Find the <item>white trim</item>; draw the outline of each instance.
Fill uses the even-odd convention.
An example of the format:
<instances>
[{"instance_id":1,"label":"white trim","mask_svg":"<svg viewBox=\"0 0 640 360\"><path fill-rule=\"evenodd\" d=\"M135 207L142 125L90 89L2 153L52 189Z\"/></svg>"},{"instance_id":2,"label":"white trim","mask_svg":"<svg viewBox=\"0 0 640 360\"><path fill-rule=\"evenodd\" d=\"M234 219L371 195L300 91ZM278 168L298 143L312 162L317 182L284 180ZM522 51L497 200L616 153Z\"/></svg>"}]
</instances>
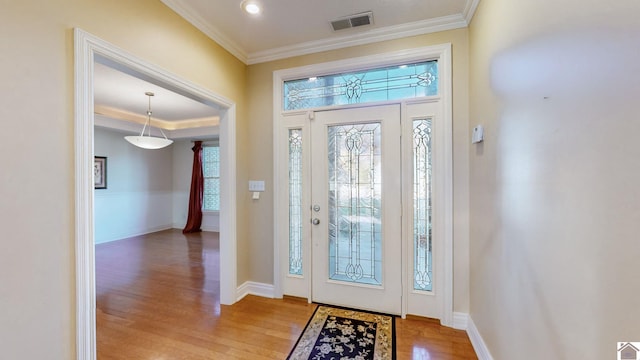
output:
<instances>
[{"instance_id":1,"label":"white trim","mask_svg":"<svg viewBox=\"0 0 640 360\"><path fill-rule=\"evenodd\" d=\"M246 51L241 48L238 44L218 30L207 21L195 10L191 7L186 2L178 0L161 0L161 2L186 20L237 58L241 61L246 64L248 57Z\"/></svg>"},{"instance_id":2,"label":"white trim","mask_svg":"<svg viewBox=\"0 0 640 360\"><path fill-rule=\"evenodd\" d=\"M463 330L467 330L468 324L469 315L466 313L457 312L453 312L453 320L452 327L456 329Z\"/></svg>"},{"instance_id":3,"label":"white trim","mask_svg":"<svg viewBox=\"0 0 640 360\"><path fill-rule=\"evenodd\" d=\"M451 43L417 48L329 62L273 71L273 110L274 162L273 167L274 183L278 182L279 166L279 149L281 140L280 121L283 112L282 107L282 85L285 80L297 79L312 76L317 76L383 66L389 66L406 62L436 59L442 64L440 75L440 92L443 102L443 111L442 115L445 126L444 130L446 142L445 147L448 151L444 160L447 179L444 189L445 204L443 225L444 231L444 290L441 297L441 323L446 326L452 327L454 322L453 315L453 179L453 146L452 142L453 130L452 103L452 70ZM278 297L282 297L283 292L280 249L279 216L278 201L281 189L275 186L274 195L274 294ZM406 305L404 303L402 317L406 316L405 309ZM403 293L408 293L408 287L404 288ZM311 283L307 288L311 289Z\"/></svg>"},{"instance_id":4,"label":"white trim","mask_svg":"<svg viewBox=\"0 0 640 360\"><path fill-rule=\"evenodd\" d=\"M471 22L474 15L480 2L480 0L467 0L467 2L465 5L462 15L464 18L467 25L468 26Z\"/></svg>"},{"instance_id":5,"label":"white trim","mask_svg":"<svg viewBox=\"0 0 640 360\"><path fill-rule=\"evenodd\" d=\"M442 304L443 308L441 322L446 326L452 326L453 322L453 210L453 124L452 101L452 64L451 43L444 45L440 55L439 64L444 66L439 67L440 88L443 104L442 108L443 114L444 129L445 151L443 162L446 181L443 186L444 192L442 195L445 199L443 208L444 214L443 218L444 252L443 256L444 264L444 287L442 293Z\"/></svg>"},{"instance_id":6,"label":"white trim","mask_svg":"<svg viewBox=\"0 0 640 360\"><path fill-rule=\"evenodd\" d=\"M164 130L167 137L173 140L186 139L202 139L217 138L219 134L219 126L205 126L193 128L170 130ZM98 114L95 114L94 121L94 126L108 129L122 133L136 135L140 133L141 126L138 124L127 120L117 119ZM206 137L202 136L206 133Z\"/></svg>"},{"instance_id":7,"label":"white trim","mask_svg":"<svg viewBox=\"0 0 640 360\"><path fill-rule=\"evenodd\" d=\"M273 186L273 220L274 228L273 247L274 251L273 256L274 261L273 264L274 277L273 275L274 298L283 298L283 274L280 253L280 233L279 228L280 226L278 212L281 210L278 204L282 191L278 186ZM279 159L282 145L280 143L281 138L280 133L280 125L278 120L281 114L282 88L281 90L282 80L274 71L273 78L273 90L272 88L273 98L272 128L273 138L273 174L274 184L278 184L277 180L279 172L280 163ZM310 296L308 298L310 302Z\"/></svg>"},{"instance_id":8,"label":"white trim","mask_svg":"<svg viewBox=\"0 0 640 360\"><path fill-rule=\"evenodd\" d=\"M202 226L201 229L204 232L220 232L220 227L212 226ZM170 228L179 230L183 229L185 224L181 223L173 223Z\"/></svg>"},{"instance_id":9,"label":"white trim","mask_svg":"<svg viewBox=\"0 0 640 360\"><path fill-rule=\"evenodd\" d=\"M220 128L221 149L221 201L222 211L220 219L221 232L220 237L220 291L222 304L233 304L235 300L237 279L236 218L236 116L235 105L232 101L144 61L76 27L74 31L75 58L74 79L75 95L74 121L75 131L75 240L76 253L75 257L76 291L76 351L78 360L96 360L95 305L95 263L94 214L93 164L94 127L93 88L93 67L95 55L107 58L141 74L158 80L162 85L175 90L189 93L201 101L223 109Z\"/></svg>"},{"instance_id":10,"label":"white trim","mask_svg":"<svg viewBox=\"0 0 640 360\"><path fill-rule=\"evenodd\" d=\"M185 1L179 0L161 0L164 4L186 20L245 64L250 65L297 56L390 40L467 27L480 0L468 0L462 12L457 14L392 26L377 28L361 33L342 36L274 48L261 51L249 52L218 29L201 16L198 12Z\"/></svg>"},{"instance_id":11,"label":"white trim","mask_svg":"<svg viewBox=\"0 0 640 360\"><path fill-rule=\"evenodd\" d=\"M220 126L220 174L220 203L221 209L219 221L220 231L220 304L231 305L235 302L233 295L237 285L237 218L236 195L237 191L236 166L237 162L236 153L236 106L233 102L222 118Z\"/></svg>"},{"instance_id":12,"label":"white trim","mask_svg":"<svg viewBox=\"0 0 640 360\"><path fill-rule=\"evenodd\" d=\"M475 325L470 315L468 319L467 333L469 337L473 347L479 360L493 360L492 356L484 341Z\"/></svg>"},{"instance_id":13,"label":"white trim","mask_svg":"<svg viewBox=\"0 0 640 360\"><path fill-rule=\"evenodd\" d=\"M211 232L220 232L220 228L219 227L211 226L212 227L207 226L203 226L201 229L202 231Z\"/></svg>"},{"instance_id":14,"label":"white trim","mask_svg":"<svg viewBox=\"0 0 640 360\"><path fill-rule=\"evenodd\" d=\"M76 251L75 258L76 266L75 270L76 280L76 354L78 360L96 360L95 279L94 222L94 191L92 181L88 173L93 159L94 132L93 127L93 61L92 38L87 37L85 33L76 28L74 41L75 49L75 80L75 147L75 245Z\"/></svg>"},{"instance_id":15,"label":"white trim","mask_svg":"<svg viewBox=\"0 0 640 360\"><path fill-rule=\"evenodd\" d=\"M115 238L107 240L101 241L100 243L96 243L96 245L109 243L111 242L123 240L154 233L162 231L174 229L173 223L169 224L161 225L153 227L137 232L124 235L120 235Z\"/></svg>"},{"instance_id":16,"label":"white trim","mask_svg":"<svg viewBox=\"0 0 640 360\"><path fill-rule=\"evenodd\" d=\"M273 285L269 284L262 283L256 282L248 281L239 286L236 292L236 301L239 301L243 298L248 295L254 295L262 297L271 298L275 298L274 293L274 289Z\"/></svg>"},{"instance_id":17,"label":"white trim","mask_svg":"<svg viewBox=\"0 0 640 360\"><path fill-rule=\"evenodd\" d=\"M467 23L461 14L456 14L432 19L375 29L362 33L313 41L256 52L249 53L247 63L249 65L314 53L344 48L414 36L467 27Z\"/></svg>"}]
</instances>

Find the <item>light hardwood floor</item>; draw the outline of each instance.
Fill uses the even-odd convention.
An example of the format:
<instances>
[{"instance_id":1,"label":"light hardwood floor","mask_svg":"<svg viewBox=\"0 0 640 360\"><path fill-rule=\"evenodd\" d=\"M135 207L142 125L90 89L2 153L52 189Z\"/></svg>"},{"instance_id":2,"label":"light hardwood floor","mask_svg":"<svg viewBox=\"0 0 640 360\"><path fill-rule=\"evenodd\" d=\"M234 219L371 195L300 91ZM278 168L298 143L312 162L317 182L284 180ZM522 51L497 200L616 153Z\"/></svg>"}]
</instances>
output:
<instances>
[{"instance_id":1,"label":"light hardwood floor","mask_svg":"<svg viewBox=\"0 0 640 360\"><path fill-rule=\"evenodd\" d=\"M219 241L217 233L207 232L185 235L178 230L168 230L96 246L97 350L99 360L116 359L164 360L175 359L195 360L204 359L285 359L317 306L295 298L268 299L250 295L232 306L219 305ZM410 317L396 320L397 359L477 359L465 332L440 326L437 320Z\"/></svg>"}]
</instances>

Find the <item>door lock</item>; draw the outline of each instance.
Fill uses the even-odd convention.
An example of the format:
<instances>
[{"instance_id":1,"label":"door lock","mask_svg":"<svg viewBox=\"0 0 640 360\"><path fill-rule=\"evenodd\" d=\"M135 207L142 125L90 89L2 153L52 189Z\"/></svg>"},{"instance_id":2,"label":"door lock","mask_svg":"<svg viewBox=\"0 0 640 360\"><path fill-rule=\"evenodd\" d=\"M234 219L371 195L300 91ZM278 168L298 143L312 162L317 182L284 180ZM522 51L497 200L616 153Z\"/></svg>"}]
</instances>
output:
<instances>
[{"instance_id":1,"label":"door lock","mask_svg":"<svg viewBox=\"0 0 640 360\"><path fill-rule=\"evenodd\" d=\"M314 210L312 211L319 212L320 210L320 206L318 205L314 205L312 209Z\"/></svg>"}]
</instances>

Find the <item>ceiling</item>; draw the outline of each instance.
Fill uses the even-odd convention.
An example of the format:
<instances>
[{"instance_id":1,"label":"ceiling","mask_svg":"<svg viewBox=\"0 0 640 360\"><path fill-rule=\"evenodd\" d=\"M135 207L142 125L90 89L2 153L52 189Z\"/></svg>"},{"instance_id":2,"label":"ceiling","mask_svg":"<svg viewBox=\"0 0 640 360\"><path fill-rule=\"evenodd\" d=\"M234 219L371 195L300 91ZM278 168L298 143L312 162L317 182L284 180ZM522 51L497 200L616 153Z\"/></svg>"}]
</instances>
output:
<instances>
[{"instance_id":1,"label":"ceiling","mask_svg":"<svg viewBox=\"0 0 640 360\"><path fill-rule=\"evenodd\" d=\"M260 4L262 11L257 15L251 15L243 11L240 0L160 0L165 4L245 63L252 64L294 56L445 30L467 27L480 0L251 0ZM155 82L107 59L97 58L94 68L94 101L96 126L106 127L130 133L139 132L147 118L148 98L144 93L150 91L156 95L151 98L152 125L166 130L172 138L191 137L198 133L217 134L220 111L215 108L191 98L186 94L178 94ZM329 22L365 12L372 12L372 24L343 30L334 31Z\"/></svg>"},{"instance_id":2,"label":"ceiling","mask_svg":"<svg viewBox=\"0 0 640 360\"><path fill-rule=\"evenodd\" d=\"M160 0L165 4L245 63L252 64L299 55L392 39L464 27L468 25L480 0L279 0L250 0L260 3L262 10L259 15L246 14L241 7L241 0ZM373 13L373 24L333 32L330 21L370 11Z\"/></svg>"},{"instance_id":3,"label":"ceiling","mask_svg":"<svg viewBox=\"0 0 640 360\"><path fill-rule=\"evenodd\" d=\"M154 129L162 127L170 138L208 138L217 136L219 122L220 110L189 96L168 89L168 87L108 59L97 56L94 65L94 102L95 124L97 126L131 134L140 132L144 123L148 120L147 112L150 105L151 111L151 124ZM145 92L152 92L154 96L148 97ZM157 135L152 131L152 135Z\"/></svg>"},{"instance_id":4,"label":"ceiling","mask_svg":"<svg viewBox=\"0 0 640 360\"><path fill-rule=\"evenodd\" d=\"M152 122L160 122L173 123L187 119L198 120L212 120L218 114L216 109L147 81L97 62L94 66L94 95L96 99L96 112L107 115L110 111L129 112L131 117L137 117L144 121L147 117L147 109L151 106ZM149 98L145 93L151 91L154 95Z\"/></svg>"}]
</instances>

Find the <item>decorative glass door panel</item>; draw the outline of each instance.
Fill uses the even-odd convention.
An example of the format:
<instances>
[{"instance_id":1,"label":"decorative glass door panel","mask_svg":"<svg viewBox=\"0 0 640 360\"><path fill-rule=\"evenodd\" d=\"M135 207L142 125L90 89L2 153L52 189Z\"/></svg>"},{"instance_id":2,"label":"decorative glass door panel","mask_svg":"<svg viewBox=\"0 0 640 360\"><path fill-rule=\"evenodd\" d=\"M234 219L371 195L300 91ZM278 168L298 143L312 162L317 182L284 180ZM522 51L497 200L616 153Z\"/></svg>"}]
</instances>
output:
<instances>
[{"instance_id":1,"label":"decorative glass door panel","mask_svg":"<svg viewBox=\"0 0 640 360\"><path fill-rule=\"evenodd\" d=\"M328 126L328 141L329 207L329 279L375 285L382 285L382 261L381 184L381 123L366 123L361 124Z\"/></svg>"},{"instance_id":2,"label":"decorative glass door panel","mask_svg":"<svg viewBox=\"0 0 640 360\"><path fill-rule=\"evenodd\" d=\"M404 180L405 191L404 212L407 216L403 233L407 234L407 272L406 282L409 288L406 298L406 313L442 319L444 288L444 232L445 227L443 207L447 202L446 197L444 159L445 129L441 120L439 102L423 102L407 104L404 119L408 119L403 125L403 138L408 140L403 144L404 154L403 163L407 170Z\"/></svg>"},{"instance_id":3,"label":"decorative glass door panel","mask_svg":"<svg viewBox=\"0 0 640 360\"><path fill-rule=\"evenodd\" d=\"M431 228L432 206L431 196L432 184L431 123L431 119L419 119L413 121L413 220L414 271L413 281L414 290L432 291L432 232Z\"/></svg>"},{"instance_id":4,"label":"decorative glass door panel","mask_svg":"<svg viewBox=\"0 0 640 360\"><path fill-rule=\"evenodd\" d=\"M311 225L309 221L311 211L309 207L311 179L310 174L310 145L311 141L309 120L305 114L290 114L281 119L282 127L278 129L280 141L276 144L278 154L276 183L278 188L276 201L279 205L276 211L279 220L276 224L276 230L279 234L279 255L282 260L278 265L283 275L281 282L283 294L299 297L310 297L311 253Z\"/></svg>"},{"instance_id":5,"label":"decorative glass door panel","mask_svg":"<svg viewBox=\"0 0 640 360\"><path fill-rule=\"evenodd\" d=\"M311 230L313 259L312 264L312 300L319 302L396 314L401 313L401 263L401 206L400 105L395 105L380 106L316 112L315 119L311 121L311 182L312 211Z\"/></svg>"},{"instance_id":6,"label":"decorative glass door panel","mask_svg":"<svg viewBox=\"0 0 640 360\"><path fill-rule=\"evenodd\" d=\"M302 219L303 213L302 209L303 185L303 180L302 137L302 129L289 129L288 167L289 183L289 274L294 275L302 275L303 271L302 230Z\"/></svg>"}]
</instances>

